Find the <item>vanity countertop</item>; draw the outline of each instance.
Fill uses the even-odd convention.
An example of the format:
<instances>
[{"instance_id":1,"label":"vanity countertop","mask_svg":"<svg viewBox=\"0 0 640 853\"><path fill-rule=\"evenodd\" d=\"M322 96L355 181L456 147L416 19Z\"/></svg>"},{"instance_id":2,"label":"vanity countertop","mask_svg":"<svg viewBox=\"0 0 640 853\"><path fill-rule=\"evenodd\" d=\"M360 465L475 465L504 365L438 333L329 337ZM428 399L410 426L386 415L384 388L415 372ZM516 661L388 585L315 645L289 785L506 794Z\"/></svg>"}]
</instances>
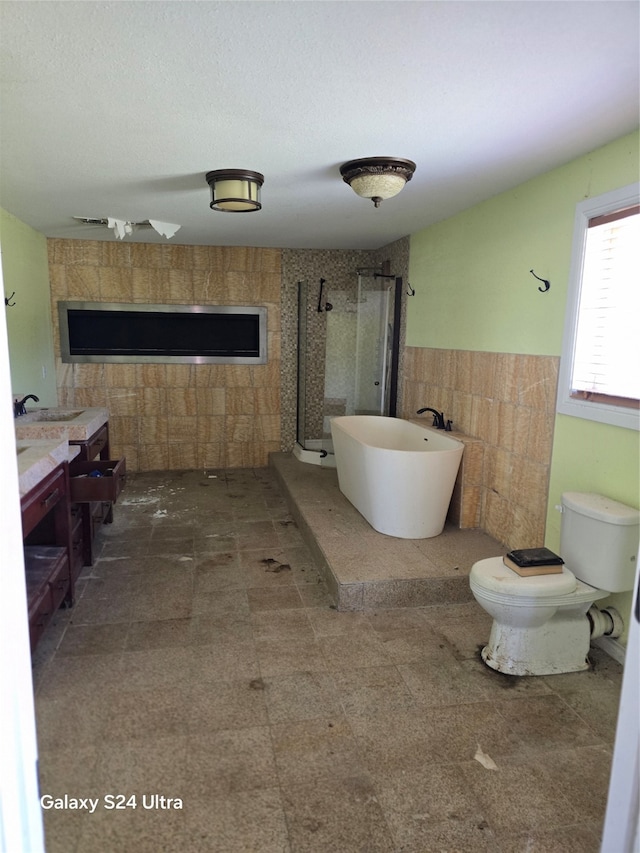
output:
<instances>
[{"instance_id":1,"label":"vanity countertop","mask_svg":"<svg viewBox=\"0 0 640 853\"><path fill-rule=\"evenodd\" d=\"M109 420L109 410L101 407L70 407L38 408L31 410L26 414L15 418L14 424L16 439L29 439L77 441L86 441L102 426Z\"/></svg>"},{"instance_id":2,"label":"vanity countertop","mask_svg":"<svg viewBox=\"0 0 640 853\"><path fill-rule=\"evenodd\" d=\"M48 474L64 461L71 461L80 451L80 447L69 445L67 439L44 439L17 439L16 446L19 481L19 492L21 497L28 493L33 488Z\"/></svg>"}]
</instances>

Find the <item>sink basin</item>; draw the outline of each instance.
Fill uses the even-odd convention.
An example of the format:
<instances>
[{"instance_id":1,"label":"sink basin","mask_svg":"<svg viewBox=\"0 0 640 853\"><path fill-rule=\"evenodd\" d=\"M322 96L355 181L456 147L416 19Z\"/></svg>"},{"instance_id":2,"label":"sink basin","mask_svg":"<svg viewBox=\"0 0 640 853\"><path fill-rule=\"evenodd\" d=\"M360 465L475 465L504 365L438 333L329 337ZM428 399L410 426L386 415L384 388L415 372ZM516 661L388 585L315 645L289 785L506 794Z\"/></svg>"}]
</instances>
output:
<instances>
[{"instance_id":1,"label":"sink basin","mask_svg":"<svg viewBox=\"0 0 640 853\"><path fill-rule=\"evenodd\" d=\"M51 407L31 410L27 414L14 418L14 427L16 438L20 440L43 439L66 439L73 442L86 441L103 425L108 422L109 414L107 408L95 407L72 408L68 407Z\"/></svg>"},{"instance_id":2,"label":"sink basin","mask_svg":"<svg viewBox=\"0 0 640 853\"><path fill-rule=\"evenodd\" d=\"M82 414L83 410L61 412L54 410L40 410L29 413L30 420L34 422L67 422L73 420L81 414Z\"/></svg>"}]
</instances>

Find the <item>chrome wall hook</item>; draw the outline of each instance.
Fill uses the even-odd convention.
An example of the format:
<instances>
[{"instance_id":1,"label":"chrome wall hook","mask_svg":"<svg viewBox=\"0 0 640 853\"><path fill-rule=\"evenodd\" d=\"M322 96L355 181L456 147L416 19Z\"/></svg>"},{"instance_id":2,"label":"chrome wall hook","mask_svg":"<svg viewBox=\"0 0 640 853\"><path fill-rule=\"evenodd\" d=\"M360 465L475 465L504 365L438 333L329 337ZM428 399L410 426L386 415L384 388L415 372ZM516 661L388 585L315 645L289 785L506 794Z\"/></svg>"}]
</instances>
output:
<instances>
[{"instance_id":1,"label":"chrome wall hook","mask_svg":"<svg viewBox=\"0 0 640 853\"><path fill-rule=\"evenodd\" d=\"M535 273L533 269L531 269L530 272L536 279L542 282L546 286L542 287L538 286L538 290L543 293L548 291L550 288L550 281L539 277Z\"/></svg>"}]
</instances>

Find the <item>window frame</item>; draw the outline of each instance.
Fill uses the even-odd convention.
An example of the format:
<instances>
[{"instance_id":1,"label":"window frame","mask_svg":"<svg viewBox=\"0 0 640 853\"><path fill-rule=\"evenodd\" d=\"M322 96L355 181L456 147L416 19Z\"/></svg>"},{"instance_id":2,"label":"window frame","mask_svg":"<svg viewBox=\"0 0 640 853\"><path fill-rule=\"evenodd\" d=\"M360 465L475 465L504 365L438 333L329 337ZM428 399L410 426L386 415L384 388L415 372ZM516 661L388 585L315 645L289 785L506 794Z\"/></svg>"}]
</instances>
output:
<instances>
[{"instance_id":1,"label":"window frame","mask_svg":"<svg viewBox=\"0 0 640 853\"><path fill-rule=\"evenodd\" d=\"M636 182L626 186L580 202L576 205L570 273L568 288L562 349L558 381L557 413L640 431L640 413L637 409L594 400L582 399L571 394L572 375L576 344L583 269L589 220L640 203L640 183Z\"/></svg>"}]
</instances>

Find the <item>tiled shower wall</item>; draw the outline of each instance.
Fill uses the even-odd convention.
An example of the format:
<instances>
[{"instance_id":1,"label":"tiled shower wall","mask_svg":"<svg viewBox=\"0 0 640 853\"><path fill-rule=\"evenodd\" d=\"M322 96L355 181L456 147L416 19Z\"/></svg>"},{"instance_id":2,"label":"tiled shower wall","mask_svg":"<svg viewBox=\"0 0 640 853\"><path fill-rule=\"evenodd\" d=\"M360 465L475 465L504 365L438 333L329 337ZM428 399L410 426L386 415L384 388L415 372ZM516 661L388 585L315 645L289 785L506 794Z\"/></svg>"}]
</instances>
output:
<instances>
[{"instance_id":1,"label":"tiled shower wall","mask_svg":"<svg viewBox=\"0 0 640 853\"><path fill-rule=\"evenodd\" d=\"M555 412L555 406L559 361L557 357L409 347L405 349L402 417L414 418L418 408L429 406L444 412L445 417L452 420L454 429L481 440L484 447L482 471L477 488L469 499L477 501L479 526L510 548L540 547L544 544L545 520Z\"/></svg>"},{"instance_id":2,"label":"tiled shower wall","mask_svg":"<svg viewBox=\"0 0 640 853\"><path fill-rule=\"evenodd\" d=\"M281 360L281 250L272 249L144 244L50 239L48 246L59 404L81 406L106 406L110 412L112 455L126 456L129 471L266 466L269 452L281 450L280 406ZM149 364L63 364L60 358L57 301L61 300L163 304L248 305L267 307L268 363L264 365Z\"/></svg>"},{"instance_id":3,"label":"tiled shower wall","mask_svg":"<svg viewBox=\"0 0 640 853\"><path fill-rule=\"evenodd\" d=\"M311 402L307 416L312 431L319 437L323 430L326 314L316 312L320 278L326 279L326 289L349 290L357 280L357 269L378 267L388 260L391 274L402 277L407 283L409 252L409 238L404 237L378 250L334 250L284 249L282 261L282 447L289 452L293 447L296 435L298 336L297 294L299 281L306 282L311 294L307 316L308 322L307 359L306 363L307 397ZM406 309L405 296L400 320L401 344L400 371L402 366Z\"/></svg>"},{"instance_id":4,"label":"tiled shower wall","mask_svg":"<svg viewBox=\"0 0 640 853\"><path fill-rule=\"evenodd\" d=\"M307 412L308 417L313 418L313 409L321 425L321 415L324 398L324 366L326 315L313 310L314 297L317 305L320 277L327 281L326 287L344 287L355 278L357 267L373 265L370 251L284 249L282 257L282 430L283 449L290 451L294 446L296 435L298 348L298 282L305 281L309 290L308 325L306 371L307 399L316 401L317 405Z\"/></svg>"}]
</instances>

